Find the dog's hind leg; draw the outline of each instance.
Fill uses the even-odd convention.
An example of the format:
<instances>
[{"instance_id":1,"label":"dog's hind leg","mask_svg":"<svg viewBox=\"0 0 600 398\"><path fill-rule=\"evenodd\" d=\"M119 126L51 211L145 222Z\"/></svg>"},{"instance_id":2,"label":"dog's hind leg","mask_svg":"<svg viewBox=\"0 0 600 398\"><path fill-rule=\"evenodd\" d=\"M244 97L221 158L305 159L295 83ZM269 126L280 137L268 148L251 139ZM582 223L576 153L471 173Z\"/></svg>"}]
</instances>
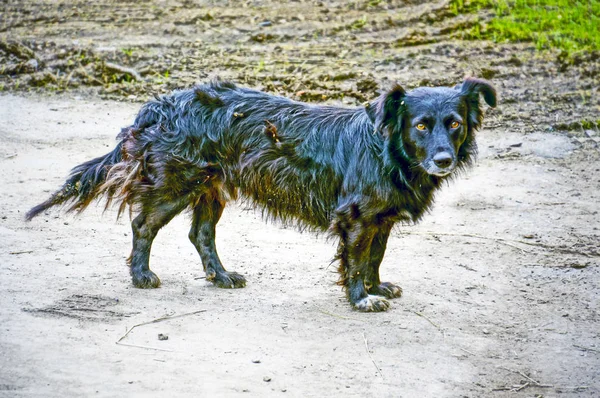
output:
<instances>
[{"instance_id":1,"label":"dog's hind leg","mask_svg":"<svg viewBox=\"0 0 600 398\"><path fill-rule=\"evenodd\" d=\"M156 204L148 204L142 206L142 210L139 215L135 217L131 224L133 233L133 247L131 255L128 261L130 265L130 271L134 286L141 288L155 288L160 286L160 280L157 275L152 272L149 267L150 252L153 241L159 230L186 207L187 202L179 201Z\"/></svg>"},{"instance_id":2,"label":"dog's hind leg","mask_svg":"<svg viewBox=\"0 0 600 398\"><path fill-rule=\"evenodd\" d=\"M389 299L400 297L402 294L402 289L397 285L387 282L380 282L379 269L380 265L383 259L391 229L391 226L387 226L382 226L373 239L370 250L369 270L370 274L365 280L365 285L369 294L384 296Z\"/></svg>"},{"instance_id":3,"label":"dog's hind leg","mask_svg":"<svg viewBox=\"0 0 600 398\"><path fill-rule=\"evenodd\" d=\"M206 279L210 281L218 287L223 288L241 288L246 285L246 281L243 276L235 272L227 272L224 268L220 260L216 250L215 237L215 230L226 203L222 199L206 197L205 200L200 201L193 209L193 219L191 228L189 234L189 238L196 248L201 258L206 275Z\"/></svg>"}]
</instances>

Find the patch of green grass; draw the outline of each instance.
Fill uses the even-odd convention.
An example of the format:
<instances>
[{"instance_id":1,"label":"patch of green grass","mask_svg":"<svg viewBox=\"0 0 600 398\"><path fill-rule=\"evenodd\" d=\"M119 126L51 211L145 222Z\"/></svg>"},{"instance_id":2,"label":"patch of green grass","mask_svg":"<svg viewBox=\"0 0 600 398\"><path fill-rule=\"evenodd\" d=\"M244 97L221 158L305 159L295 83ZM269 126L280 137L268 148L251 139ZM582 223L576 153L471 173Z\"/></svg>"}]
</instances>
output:
<instances>
[{"instance_id":1,"label":"patch of green grass","mask_svg":"<svg viewBox=\"0 0 600 398\"><path fill-rule=\"evenodd\" d=\"M265 65L265 61L264 59L260 59L254 71L255 73L259 73L265 70L266 69Z\"/></svg>"},{"instance_id":2,"label":"patch of green grass","mask_svg":"<svg viewBox=\"0 0 600 398\"><path fill-rule=\"evenodd\" d=\"M600 0L453 0L450 5L455 14L473 12L485 8L494 10L495 16L484 27L476 25L467 32L468 37L476 39L482 38L491 39L497 42L533 42L539 50L555 48L570 53L581 51L589 51L600 50Z\"/></svg>"},{"instance_id":3,"label":"patch of green grass","mask_svg":"<svg viewBox=\"0 0 600 398\"><path fill-rule=\"evenodd\" d=\"M583 129L595 129L593 128L599 129L600 127L600 119L595 120L597 121L589 120L583 120L581 121L581 125Z\"/></svg>"},{"instance_id":4,"label":"patch of green grass","mask_svg":"<svg viewBox=\"0 0 600 398\"><path fill-rule=\"evenodd\" d=\"M351 23L348 27L351 30L356 30L361 29L367 25L367 17L365 14L362 18L358 19Z\"/></svg>"},{"instance_id":5,"label":"patch of green grass","mask_svg":"<svg viewBox=\"0 0 600 398\"><path fill-rule=\"evenodd\" d=\"M134 51L134 49L132 48L122 48L121 50L126 56L131 57L133 55Z\"/></svg>"}]
</instances>

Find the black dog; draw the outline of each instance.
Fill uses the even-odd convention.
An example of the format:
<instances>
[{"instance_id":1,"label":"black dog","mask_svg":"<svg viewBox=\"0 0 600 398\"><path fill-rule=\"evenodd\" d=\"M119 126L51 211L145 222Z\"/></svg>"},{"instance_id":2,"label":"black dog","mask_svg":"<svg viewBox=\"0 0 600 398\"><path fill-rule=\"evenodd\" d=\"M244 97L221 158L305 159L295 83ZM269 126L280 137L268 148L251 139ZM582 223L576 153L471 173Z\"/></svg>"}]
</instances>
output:
<instances>
[{"instance_id":1,"label":"black dog","mask_svg":"<svg viewBox=\"0 0 600 398\"><path fill-rule=\"evenodd\" d=\"M150 249L157 232L182 210L192 208L192 224L189 237L199 252L207 278L220 288L238 288L246 285L244 276L224 270L215 248L215 227L228 200L236 199L239 191L244 199L263 209L266 216L306 228L331 232L339 238L338 259L341 285L345 286L350 303L360 311L382 311L390 307L387 300L402 295L401 287L380 280L379 269L391 229L395 222L416 222L431 205L434 193L452 172L470 164L476 151L474 132L480 127L483 118L479 97L481 93L489 106L496 106L496 91L487 81L470 78L454 88L418 88L409 92L397 86L364 107L351 109L307 104L218 81L161 97L144 105L132 126L121 130L117 147L111 153L76 166L62 188L27 214L29 220L52 206L73 202L69 210L83 211L95 197L107 196L107 207L113 201L120 202L119 215L126 207L138 213L132 222L133 248L129 261L133 284L141 288L157 288L161 281L149 268Z\"/></svg>"}]
</instances>

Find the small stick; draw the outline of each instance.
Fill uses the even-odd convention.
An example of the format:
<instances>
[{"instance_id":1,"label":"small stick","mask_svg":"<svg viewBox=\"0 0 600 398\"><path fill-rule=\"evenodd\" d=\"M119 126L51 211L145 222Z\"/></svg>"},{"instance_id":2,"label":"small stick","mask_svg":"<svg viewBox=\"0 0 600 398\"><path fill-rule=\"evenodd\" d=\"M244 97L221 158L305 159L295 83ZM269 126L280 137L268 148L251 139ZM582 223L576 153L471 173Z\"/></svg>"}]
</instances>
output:
<instances>
[{"instance_id":1,"label":"small stick","mask_svg":"<svg viewBox=\"0 0 600 398\"><path fill-rule=\"evenodd\" d=\"M341 319L351 320L364 322L365 321L360 319L344 316L328 312L322 309L318 308L317 309L318 311L326 315L327 315Z\"/></svg>"},{"instance_id":2,"label":"small stick","mask_svg":"<svg viewBox=\"0 0 600 398\"><path fill-rule=\"evenodd\" d=\"M95 82L102 86L105 86L105 82L104 82L89 74L83 65L79 64L79 69L83 76L87 78L87 79Z\"/></svg>"},{"instance_id":3,"label":"small stick","mask_svg":"<svg viewBox=\"0 0 600 398\"><path fill-rule=\"evenodd\" d=\"M458 266L462 267L470 271L477 272L477 270L466 265L459 263Z\"/></svg>"},{"instance_id":4,"label":"small stick","mask_svg":"<svg viewBox=\"0 0 600 398\"><path fill-rule=\"evenodd\" d=\"M69 81L70 81L73 74L76 70L77 69L73 69L66 77L62 79L61 83L66 85L65 86L65 87L68 86Z\"/></svg>"},{"instance_id":5,"label":"small stick","mask_svg":"<svg viewBox=\"0 0 600 398\"><path fill-rule=\"evenodd\" d=\"M459 347L459 349L471 355L475 355L474 353L470 351L463 348Z\"/></svg>"},{"instance_id":6,"label":"small stick","mask_svg":"<svg viewBox=\"0 0 600 398\"><path fill-rule=\"evenodd\" d=\"M546 388L553 387L553 385L544 385L528 376L523 373L519 371L514 370L504 367L500 366L500 368L508 371L514 373L518 374L532 382L538 387L544 387Z\"/></svg>"},{"instance_id":7,"label":"small stick","mask_svg":"<svg viewBox=\"0 0 600 398\"><path fill-rule=\"evenodd\" d=\"M519 391L531 385L529 384L531 383L527 382L522 385L518 386L514 386L511 390L512 391Z\"/></svg>"},{"instance_id":8,"label":"small stick","mask_svg":"<svg viewBox=\"0 0 600 398\"><path fill-rule=\"evenodd\" d=\"M110 71L114 71L127 74L131 76L134 80L140 81L144 81L141 75L135 69L123 66L113 63L109 62L105 62L104 65L106 69Z\"/></svg>"},{"instance_id":9,"label":"small stick","mask_svg":"<svg viewBox=\"0 0 600 398\"><path fill-rule=\"evenodd\" d=\"M116 344L124 346L139 348L145 349L162 351L169 352L173 352L173 350L155 347L126 343L117 342Z\"/></svg>"},{"instance_id":10,"label":"small stick","mask_svg":"<svg viewBox=\"0 0 600 398\"><path fill-rule=\"evenodd\" d=\"M524 249L519 247L514 244L507 242L501 239L500 238L497 242L505 245L516 249L522 251L520 252L529 253L533 253L532 251Z\"/></svg>"},{"instance_id":11,"label":"small stick","mask_svg":"<svg viewBox=\"0 0 600 398\"><path fill-rule=\"evenodd\" d=\"M423 314L419 312L410 310L410 312L412 312L417 315L425 319L426 320L435 327L444 335L444 333L440 326L433 322L433 321Z\"/></svg>"},{"instance_id":12,"label":"small stick","mask_svg":"<svg viewBox=\"0 0 600 398\"><path fill-rule=\"evenodd\" d=\"M586 351L590 351L598 353L600 353L600 350L592 348L586 347L581 346L577 345L574 344L573 346L579 349Z\"/></svg>"},{"instance_id":13,"label":"small stick","mask_svg":"<svg viewBox=\"0 0 600 398\"><path fill-rule=\"evenodd\" d=\"M366 349L368 355L381 377L383 377L383 375L380 369L371 355L370 351L369 350L367 339L365 334L363 331L363 337Z\"/></svg>"},{"instance_id":14,"label":"small stick","mask_svg":"<svg viewBox=\"0 0 600 398\"><path fill-rule=\"evenodd\" d=\"M499 238L490 237L476 234L464 233L466 234L443 233L425 231L423 232L412 231L407 231L402 234L414 235L437 236L449 236L473 238L492 241L512 247L522 251L531 253L531 252L515 245L515 243L536 247L540 247L552 251L570 254L576 254L588 257L600 257L600 253L589 253L567 248L563 248L541 243L528 242L524 241L498 237Z\"/></svg>"},{"instance_id":15,"label":"small stick","mask_svg":"<svg viewBox=\"0 0 600 398\"><path fill-rule=\"evenodd\" d=\"M15 153L7 156L5 156L5 159L10 159L15 157L18 156L18 153Z\"/></svg>"},{"instance_id":16,"label":"small stick","mask_svg":"<svg viewBox=\"0 0 600 398\"><path fill-rule=\"evenodd\" d=\"M151 347L147 346L135 345L127 343L122 343L122 341L128 336L131 331L137 327L160 322L173 319L196 314L208 311L205 309L195 311L178 315L166 316L162 317L149 321L134 325L118 340L115 343L118 345L128 346L141 348L158 350L163 351L173 351L167 349Z\"/></svg>"},{"instance_id":17,"label":"small stick","mask_svg":"<svg viewBox=\"0 0 600 398\"><path fill-rule=\"evenodd\" d=\"M552 324L553 322L554 321L549 321L551 322L548 322L542 325L527 329L530 331L537 329L540 329Z\"/></svg>"},{"instance_id":18,"label":"small stick","mask_svg":"<svg viewBox=\"0 0 600 398\"><path fill-rule=\"evenodd\" d=\"M33 250L28 250L30 251L19 251L9 252L9 254L14 255L20 254L24 254L33 253Z\"/></svg>"}]
</instances>

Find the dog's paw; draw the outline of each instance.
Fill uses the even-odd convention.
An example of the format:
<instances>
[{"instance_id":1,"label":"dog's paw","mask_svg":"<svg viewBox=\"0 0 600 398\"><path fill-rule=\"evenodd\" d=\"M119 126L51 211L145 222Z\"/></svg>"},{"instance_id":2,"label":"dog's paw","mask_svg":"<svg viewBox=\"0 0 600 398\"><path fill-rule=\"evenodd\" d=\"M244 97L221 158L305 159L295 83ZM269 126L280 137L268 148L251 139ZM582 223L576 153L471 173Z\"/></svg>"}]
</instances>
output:
<instances>
[{"instance_id":1,"label":"dog's paw","mask_svg":"<svg viewBox=\"0 0 600 398\"><path fill-rule=\"evenodd\" d=\"M369 293L383 296L390 299L398 298L402 296L402 288L394 284L387 282L383 282L376 287L370 289Z\"/></svg>"},{"instance_id":2,"label":"dog's paw","mask_svg":"<svg viewBox=\"0 0 600 398\"><path fill-rule=\"evenodd\" d=\"M390 308L390 304L384 297L372 295L368 295L368 296L354 303L353 304L354 308L360 311L365 312L378 312L385 311Z\"/></svg>"},{"instance_id":3,"label":"dog's paw","mask_svg":"<svg viewBox=\"0 0 600 398\"><path fill-rule=\"evenodd\" d=\"M149 288L157 288L160 286L161 282L158 276L150 270L146 271L135 272L131 272L133 285L138 288L148 289Z\"/></svg>"},{"instance_id":4,"label":"dog's paw","mask_svg":"<svg viewBox=\"0 0 600 398\"><path fill-rule=\"evenodd\" d=\"M235 272L226 272L215 274L214 278L209 279L207 275L207 279L211 281L214 285L220 288L225 288L229 289L238 288L242 288L246 286L246 281L245 277Z\"/></svg>"}]
</instances>

